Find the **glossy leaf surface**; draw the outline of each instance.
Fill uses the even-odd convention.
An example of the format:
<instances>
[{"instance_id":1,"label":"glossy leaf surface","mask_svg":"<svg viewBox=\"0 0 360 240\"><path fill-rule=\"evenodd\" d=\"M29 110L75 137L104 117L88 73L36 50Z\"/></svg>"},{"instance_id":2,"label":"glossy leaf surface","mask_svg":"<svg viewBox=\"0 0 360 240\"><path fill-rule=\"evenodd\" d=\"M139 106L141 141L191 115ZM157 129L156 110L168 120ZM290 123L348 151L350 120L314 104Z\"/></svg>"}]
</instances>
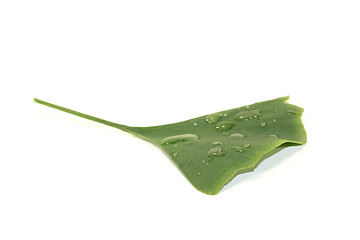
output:
<instances>
[{"instance_id":1,"label":"glossy leaf surface","mask_svg":"<svg viewBox=\"0 0 360 240\"><path fill-rule=\"evenodd\" d=\"M164 125L148 127L132 127L107 121L52 104L36 99L35 102L120 129L130 133L150 142L160 148L172 161L195 188L204 193L213 195L218 193L222 188L238 174L252 171L267 157L292 144L304 144L306 140L306 133L301 121L302 108L286 103L287 97L275 99L207 115L181 122Z\"/></svg>"}]
</instances>

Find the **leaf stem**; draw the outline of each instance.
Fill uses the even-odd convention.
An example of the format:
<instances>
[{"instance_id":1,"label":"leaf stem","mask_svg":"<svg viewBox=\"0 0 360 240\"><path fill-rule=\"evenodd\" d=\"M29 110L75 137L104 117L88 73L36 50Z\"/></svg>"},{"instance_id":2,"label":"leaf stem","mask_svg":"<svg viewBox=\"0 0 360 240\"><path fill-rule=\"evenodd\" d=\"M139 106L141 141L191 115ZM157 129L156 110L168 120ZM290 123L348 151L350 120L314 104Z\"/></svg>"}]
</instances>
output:
<instances>
[{"instance_id":1,"label":"leaf stem","mask_svg":"<svg viewBox=\"0 0 360 240\"><path fill-rule=\"evenodd\" d=\"M134 132L130 130L132 128L130 127L125 125L119 124L102 119L92 116L79 112L66 108L47 102L34 98L34 102L53 108L71 114L87 119L93 121L116 128L134 134Z\"/></svg>"}]
</instances>

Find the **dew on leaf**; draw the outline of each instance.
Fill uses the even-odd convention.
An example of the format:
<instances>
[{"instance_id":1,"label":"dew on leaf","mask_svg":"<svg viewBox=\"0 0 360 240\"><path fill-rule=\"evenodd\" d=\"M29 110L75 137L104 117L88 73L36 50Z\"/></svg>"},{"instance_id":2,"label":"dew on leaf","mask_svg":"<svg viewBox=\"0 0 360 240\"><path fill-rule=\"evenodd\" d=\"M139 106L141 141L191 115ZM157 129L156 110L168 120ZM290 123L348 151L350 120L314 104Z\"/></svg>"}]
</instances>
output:
<instances>
[{"instance_id":1,"label":"dew on leaf","mask_svg":"<svg viewBox=\"0 0 360 240\"><path fill-rule=\"evenodd\" d=\"M215 126L215 128L222 132L225 131L229 130L235 126L235 124L231 121L222 121L218 123Z\"/></svg>"},{"instance_id":2,"label":"dew on leaf","mask_svg":"<svg viewBox=\"0 0 360 240\"><path fill-rule=\"evenodd\" d=\"M283 97L247 106L228 110L172 124L146 127L129 126L112 122L69 109L36 99L34 101L41 104L93 121L122 130L152 143L165 152L196 189L207 194L216 194L234 177L232 173L252 171L256 168L260 156L276 149L280 141L277 134L281 135L281 142L288 143L302 144L306 143L306 133L301 121L302 108L286 103L287 97ZM233 139L235 133L245 133L246 139L239 135ZM276 131L270 133L271 128L271 124L276 125ZM262 122L267 122L267 129L259 126ZM221 145L211 145L215 141L222 141ZM131 150L136 158L137 148ZM238 164L241 160L246 160L246 164ZM230 120L229 126L223 124ZM215 127L220 121L222 125ZM202 177L196 177L200 173ZM184 144L192 144L187 146Z\"/></svg>"},{"instance_id":3,"label":"dew on leaf","mask_svg":"<svg viewBox=\"0 0 360 240\"><path fill-rule=\"evenodd\" d=\"M286 113L289 115L293 115L291 116L298 115L299 115L299 113L292 110L290 110Z\"/></svg>"},{"instance_id":4,"label":"dew on leaf","mask_svg":"<svg viewBox=\"0 0 360 240\"><path fill-rule=\"evenodd\" d=\"M238 146L234 146L234 150L237 152L241 152L242 153L246 152L246 149L242 147Z\"/></svg>"},{"instance_id":5,"label":"dew on leaf","mask_svg":"<svg viewBox=\"0 0 360 240\"><path fill-rule=\"evenodd\" d=\"M240 133L235 133L233 134L232 134L228 137L231 138L243 138L246 136Z\"/></svg>"},{"instance_id":6,"label":"dew on leaf","mask_svg":"<svg viewBox=\"0 0 360 240\"><path fill-rule=\"evenodd\" d=\"M274 138L279 139L279 136L274 134L270 135L269 136Z\"/></svg>"},{"instance_id":7,"label":"dew on leaf","mask_svg":"<svg viewBox=\"0 0 360 240\"><path fill-rule=\"evenodd\" d=\"M246 148L249 148L251 145L249 143L245 143L243 146Z\"/></svg>"},{"instance_id":8,"label":"dew on leaf","mask_svg":"<svg viewBox=\"0 0 360 240\"><path fill-rule=\"evenodd\" d=\"M180 135L176 135L167 137L161 140L161 144L163 145L172 144L183 141L185 141L189 142L199 140L199 137L197 135L191 134L184 134Z\"/></svg>"},{"instance_id":9,"label":"dew on leaf","mask_svg":"<svg viewBox=\"0 0 360 240\"><path fill-rule=\"evenodd\" d=\"M235 120L244 121L253 119L257 119L261 117L262 116L259 111L260 110L251 110L247 111L244 111L240 112L235 115Z\"/></svg>"},{"instance_id":10,"label":"dew on leaf","mask_svg":"<svg viewBox=\"0 0 360 240\"><path fill-rule=\"evenodd\" d=\"M209 123L213 123L218 121L222 116L222 114L220 113L212 113L214 114L210 114L205 117L205 120Z\"/></svg>"},{"instance_id":11,"label":"dew on leaf","mask_svg":"<svg viewBox=\"0 0 360 240\"><path fill-rule=\"evenodd\" d=\"M221 147L217 147L210 149L208 152L208 156L211 157L220 157L225 155L225 153L223 152Z\"/></svg>"}]
</instances>

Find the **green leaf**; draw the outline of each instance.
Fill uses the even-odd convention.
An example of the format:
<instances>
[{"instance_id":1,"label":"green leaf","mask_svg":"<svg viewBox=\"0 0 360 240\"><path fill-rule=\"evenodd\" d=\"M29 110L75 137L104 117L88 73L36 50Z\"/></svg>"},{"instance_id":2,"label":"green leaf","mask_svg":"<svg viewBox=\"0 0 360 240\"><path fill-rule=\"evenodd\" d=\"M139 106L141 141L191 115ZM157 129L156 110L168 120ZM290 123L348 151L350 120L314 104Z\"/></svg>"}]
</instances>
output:
<instances>
[{"instance_id":1,"label":"green leaf","mask_svg":"<svg viewBox=\"0 0 360 240\"><path fill-rule=\"evenodd\" d=\"M219 112L181 122L165 125L146 127L132 127L111 122L36 99L34 101L41 104L91 120L123 130L150 142L160 148L172 161L195 188L204 193L213 195L218 193L226 184L239 174L252 171L266 158L288 146L306 143L306 133L301 120L302 108L286 103L289 97L284 97L237 108Z\"/></svg>"}]
</instances>

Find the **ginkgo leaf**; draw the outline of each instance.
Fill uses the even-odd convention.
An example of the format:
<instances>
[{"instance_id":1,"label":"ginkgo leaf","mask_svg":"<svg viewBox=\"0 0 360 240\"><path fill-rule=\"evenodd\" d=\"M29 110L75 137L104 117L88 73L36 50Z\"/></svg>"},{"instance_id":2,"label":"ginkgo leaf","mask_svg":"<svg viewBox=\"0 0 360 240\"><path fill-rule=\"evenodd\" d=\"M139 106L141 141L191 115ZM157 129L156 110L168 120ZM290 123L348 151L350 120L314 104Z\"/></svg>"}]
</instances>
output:
<instances>
[{"instance_id":1,"label":"ginkgo leaf","mask_svg":"<svg viewBox=\"0 0 360 240\"><path fill-rule=\"evenodd\" d=\"M137 136L152 143L161 149L172 161L195 188L204 193L213 195L218 193L222 188L238 174L253 171L265 158L290 145L297 145L306 143L306 133L301 120L302 108L286 103L289 97L284 97L215 113L176 123L149 127L132 127L111 122L36 99L34 101L41 104L97 122L117 128Z\"/></svg>"}]
</instances>

